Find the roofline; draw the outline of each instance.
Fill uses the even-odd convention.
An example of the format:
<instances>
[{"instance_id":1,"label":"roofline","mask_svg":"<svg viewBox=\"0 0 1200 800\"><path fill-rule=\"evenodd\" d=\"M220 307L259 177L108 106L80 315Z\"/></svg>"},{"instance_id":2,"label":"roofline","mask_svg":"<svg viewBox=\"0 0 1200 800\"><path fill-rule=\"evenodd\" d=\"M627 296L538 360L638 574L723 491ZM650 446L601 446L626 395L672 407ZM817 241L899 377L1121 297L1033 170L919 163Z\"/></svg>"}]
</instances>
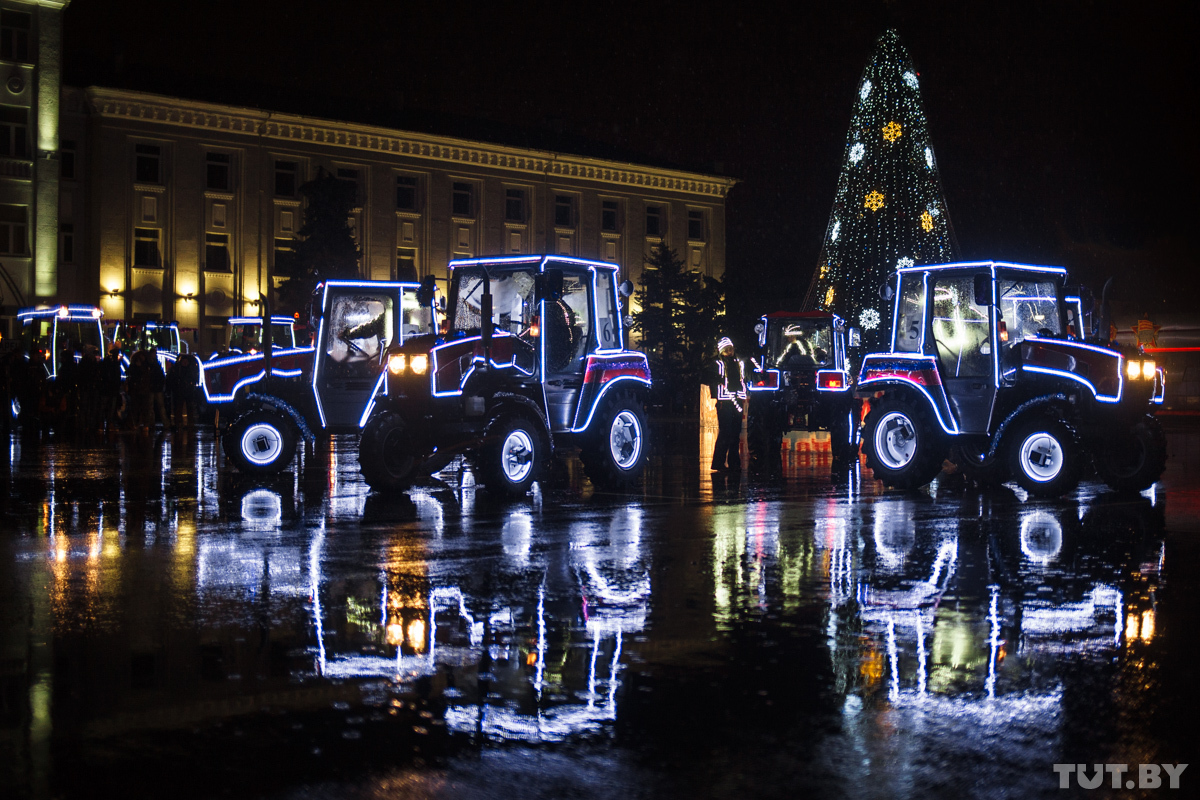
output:
<instances>
[{"instance_id":1,"label":"roofline","mask_svg":"<svg viewBox=\"0 0 1200 800\"><path fill-rule=\"evenodd\" d=\"M657 190L712 197L722 201L738 180L728 177L562 153L328 119L92 85L83 90L93 113L103 118L204 130L268 140L275 146L282 142L347 149L383 155L400 155L423 160L454 163L479 169L492 169L621 185L642 192Z\"/></svg>"}]
</instances>

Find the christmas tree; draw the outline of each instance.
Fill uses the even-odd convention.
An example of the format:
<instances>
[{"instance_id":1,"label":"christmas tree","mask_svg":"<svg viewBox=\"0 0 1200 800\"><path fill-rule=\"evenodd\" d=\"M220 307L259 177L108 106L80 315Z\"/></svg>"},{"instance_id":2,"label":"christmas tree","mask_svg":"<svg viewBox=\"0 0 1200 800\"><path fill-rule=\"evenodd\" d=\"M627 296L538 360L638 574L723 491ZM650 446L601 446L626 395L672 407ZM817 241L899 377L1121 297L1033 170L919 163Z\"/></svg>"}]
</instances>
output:
<instances>
[{"instance_id":1,"label":"christmas tree","mask_svg":"<svg viewBox=\"0 0 1200 800\"><path fill-rule=\"evenodd\" d=\"M921 102L919 77L895 30L889 30L879 37L875 52L859 84L836 194L818 265L806 296L805 308L832 311L862 330L863 345L869 350L888 349L892 306L880 299L879 288L898 267L954 261L957 249L941 189L940 180Z\"/></svg>"}]
</instances>

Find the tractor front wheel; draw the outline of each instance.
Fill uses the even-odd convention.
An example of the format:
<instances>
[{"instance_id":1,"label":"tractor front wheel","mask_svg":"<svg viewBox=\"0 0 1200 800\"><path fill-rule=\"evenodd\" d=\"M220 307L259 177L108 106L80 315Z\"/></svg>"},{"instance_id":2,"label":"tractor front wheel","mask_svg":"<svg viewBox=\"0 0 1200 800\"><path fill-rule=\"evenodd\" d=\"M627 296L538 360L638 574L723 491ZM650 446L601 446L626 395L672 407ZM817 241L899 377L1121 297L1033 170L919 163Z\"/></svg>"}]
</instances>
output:
<instances>
[{"instance_id":1,"label":"tractor front wheel","mask_svg":"<svg viewBox=\"0 0 1200 800\"><path fill-rule=\"evenodd\" d=\"M946 442L926 413L905 400L886 398L872 408L865 421L863 439L868 468L887 485L904 490L912 490L928 484L940 473L946 452Z\"/></svg>"}]
</instances>

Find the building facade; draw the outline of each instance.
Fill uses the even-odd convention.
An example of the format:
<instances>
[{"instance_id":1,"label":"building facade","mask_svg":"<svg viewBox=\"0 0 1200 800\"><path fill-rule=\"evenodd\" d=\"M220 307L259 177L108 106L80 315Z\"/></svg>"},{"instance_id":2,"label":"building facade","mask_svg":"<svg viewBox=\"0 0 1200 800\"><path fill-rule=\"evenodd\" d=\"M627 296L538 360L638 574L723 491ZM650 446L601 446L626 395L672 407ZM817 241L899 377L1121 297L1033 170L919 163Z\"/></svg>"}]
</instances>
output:
<instances>
[{"instance_id":1,"label":"building facade","mask_svg":"<svg viewBox=\"0 0 1200 800\"><path fill-rule=\"evenodd\" d=\"M733 179L580 156L102 87L61 87L61 15L69 0L0 0L0 101L0 334L9 335L19 306L63 302L98 304L108 320L172 319L197 332L194 341L205 351L223 340L229 315L258 314L279 254L293 247L305 213L300 187L322 170L354 185L357 202L349 220L361 251L360 274L367 279L445 277L447 262L460 257L548 252L619 263L623 277L637 282L649 249L665 241L695 270L720 276L725 262L725 200Z\"/></svg>"}]
</instances>

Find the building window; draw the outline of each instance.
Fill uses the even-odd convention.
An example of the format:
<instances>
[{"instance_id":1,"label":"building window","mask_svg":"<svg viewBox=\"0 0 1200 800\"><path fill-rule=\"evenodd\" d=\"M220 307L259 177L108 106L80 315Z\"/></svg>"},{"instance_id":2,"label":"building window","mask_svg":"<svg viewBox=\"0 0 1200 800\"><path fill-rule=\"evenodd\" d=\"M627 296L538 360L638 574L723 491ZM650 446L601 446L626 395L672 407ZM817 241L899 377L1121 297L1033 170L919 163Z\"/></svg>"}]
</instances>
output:
<instances>
[{"instance_id":1,"label":"building window","mask_svg":"<svg viewBox=\"0 0 1200 800\"><path fill-rule=\"evenodd\" d=\"M417 254L415 249L399 247L397 251L396 274L396 280L403 281L418 281L417 263L416 265Z\"/></svg>"},{"instance_id":2,"label":"building window","mask_svg":"<svg viewBox=\"0 0 1200 800\"><path fill-rule=\"evenodd\" d=\"M229 154L209 152L206 156L206 187L211 190L228 191L230 186L230 169L231 159Z\"/></svg>"},{"instance_id":3,"label":"building window","mask_svg":"<svg viewBox=\"0 0 1200 800\"><path fill-rule=\"evenodd\" d=\"M148 228L134 228L134 259L133 266L145 268L157 268L161 267L160 254L160 230Z\"/></svg>"},{"instance_id":4,"label":"building window","mask_svg":"<svg viewBox=\"0 0 1200 800\"><path fill-rule=\"evenodd\" d=\"M274 239L274 249L278 264L278 259L281 254L289 254L293 252L295 243L294 239L289 237L278 237Z\"/></svg>"},{"instance_id":5,"label":"building window","mask_svg":"<svg viewBox=\"0 0 1200 800\"><path fill-rule=\"evenodd\" d=\"M462 182L454 182L452 185L452 212L453 216L462 217L469 217L473 216L473 184Z\"/></svg>"},{"instance_id":6,"label":"building window","mask_svg":"<svg viewBox=\"0 0 1200 800\"><path fill-rule=\"evenodd\" d=\"M411 176L397 176L396 183L396 208L400 210L417 211L417 200L418 178Z\"/></svg>"},{"instance_id":7,"label":"building window","mask_svg":"<svg viewBox=\"0 0 1200 800\"><path fill-rule=\"evenodd\" d=\"M525 191L521 189L507 189L505 203L505 217L506 221L515 222L525 222Z\"/></svg>"},{"instance_id":8,"label":"building window","mask_svg":"<svg viewBox=\"0 0 1200 800\"><path fill-rule=\"evenodd\" d=\"M357 207L361 204L359 198L359 170L346 168L338 168L336 172L338 180L342 181L350 187L352 202L353 207Z\"/></svg>"},{"instance_id":9,"label":"building window","mask_svg":"<svg viewBox=\"0 0 1200 800\"><path fill-rule=\"evenodd\" d=\"M8 106L0 106L0 156L5 156L23 159L28 158L28 113L26 109Z\"/></svg>"},{"instance_id":10,"label":"building window","mask_svg":"<svg viewBox=\"0 0 1200 800\"><path fill-rule=\"evenodd\" d=\"M554 223L556 227L574 227L573 200L572 196L561 195L555 195L554 218Z\"/></svg>"},{"instance_id":11,"label":"building window","mask_svg":"<svg viewBox=\"0 0 1200 800\"><path fill-rule=\"evenodd\" d=\"M31 17L29 13L7 10L2 10L0 14L0 58L7 60L20 62L29 63L29 35L31 27Z\"/></svg>"},{"instance_id":12,"label":"building window","mask_svg":"<svg viewBox=\"0 0 1200 800\"><path fill-rule=\"evenodd\" d=\"M161 183L161 149L158 145L138 144L135 149L135 178L138 183L145 183L156 184Z\"/></svg>"},{"instance_id":13,"label":"building window","mask_svg":"<svg viewBox=\"0 0 1200 800\"><path fill-rule=\"evenodd\" d=\"M665 221L663 218L663 209L659 206L646 206L646 236L660 237L663 236L665 229Z\"/></svg>"},{"instance_id":14,"label":"building window","mask_svg":"<svg viewBox=\"0 0 1200 800\"><path fill-rule=\"evenodd\" d=\"M691 241L704 242L705 238L704 212L700 210L688 210L688 239Z\"/></svg>"},{"instance_id":15,"label":"building window","mask_svg":"<svg viewBox=\"0 0 1200 800\"><path fill-rule=\"evenodd\" d=\"M275 165L275 195L282 197L295 197L297 189L297 163L292 161L286 161L276 160Z\"/></svg>"},{"instance_id":16,"label":"building window","mask_svg":"<svg viewBox=\"0 0 1200 800\"><path fill-rule=\"evenodd\" d=\"M60 174L63 179L74 179L76 176L75 172L76 144L74 140L62 140L60 146Z\"/></svg>"},{"instance_id":17,"label":"building window","mask_svg":"<svg viewBox=\"0 0 1200 800\"><path fill-rule=\"evenodd\" d=\"M62 223L60 226L60 262L64 264L74 264L74 237L73 224L69 223Z\"/></svg>"},{"instance_id":18,"label":"building window","mask_svg":"<svg viewBox=\"0 0 1200 800\"><path fill-rule=\"evenodd\" d=\"M28 255L29 251L27 239L27 208L23 206L0 204L0 254L19 256Z\"/></svg>"},{"instance_id":19,"label":"building window","mask_svg":"<svg viewBox=\"0 0 1200 800\"><path fill-rule=\"evenodd\" d=\"M209 272L231 272L231 263L229 247L229 235L220 233L206 233L205 254L205 270Z\"/></svg>"},{"instance_id":20,"label":"building window","mask_svg":"<svg viewBox=\"0 0 1200 800\"><path fill-rule=\"evenodd\" d=\"M606 200L602 201L601 216L601 231L613 233L619 232L618 221L618 205L617 201Z\"/></svg>"}]
</instances>

